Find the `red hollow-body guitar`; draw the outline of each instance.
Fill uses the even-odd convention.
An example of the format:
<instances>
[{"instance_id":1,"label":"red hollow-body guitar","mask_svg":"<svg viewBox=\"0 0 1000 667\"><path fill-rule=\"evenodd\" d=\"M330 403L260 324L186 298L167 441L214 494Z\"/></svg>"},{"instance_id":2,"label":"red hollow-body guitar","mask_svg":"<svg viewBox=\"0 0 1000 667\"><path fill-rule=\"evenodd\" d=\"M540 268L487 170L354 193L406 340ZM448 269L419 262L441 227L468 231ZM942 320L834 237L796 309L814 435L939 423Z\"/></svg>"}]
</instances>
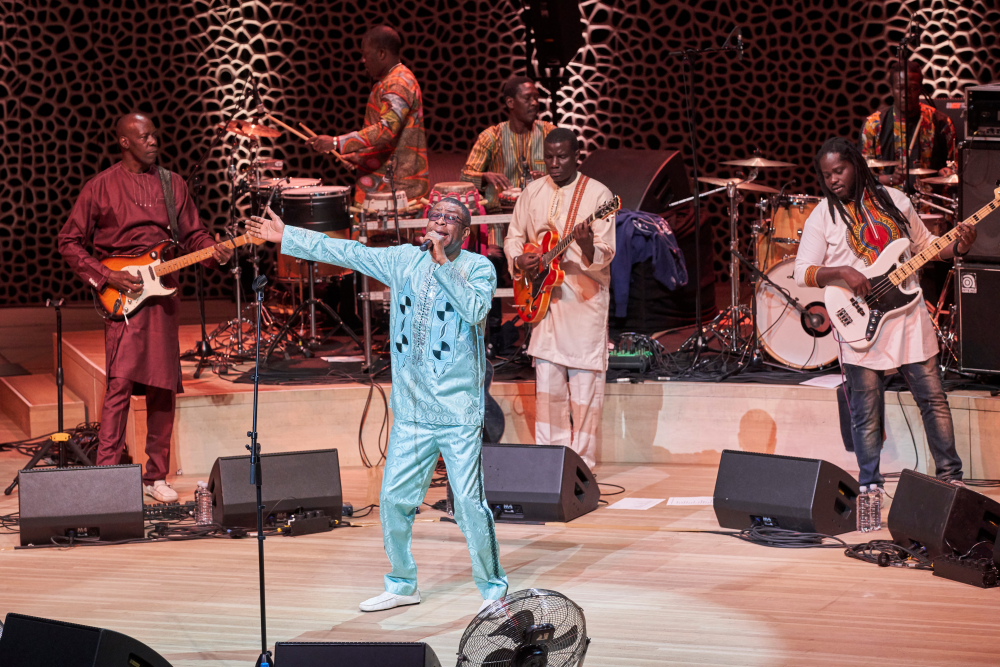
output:
<instances>
[{"instance_id":1,"label":"red hollow-body guitar","mask_svg":"<svg viewBox=\"0 0 1000 667\"><path fill-rule=\"evenodd\" d=\"M513 286L516 310L523 321L528 324L535 324L546 316L550 303L552 290L563 283L566 273L560 269L561 257L573 239L571 234L561 239L557 231L547 231L538 244L529 243L524 246L523 253L538 253L542 255L538 271L533 277L523 273L515 279ZM621 208L621 198L615 195L612 199L600 205L595 212L583 221L573 225L588 223L607 217Z\"/></svg>"},{"instance_id":2,"label":"red hollow-body guitar","mask_svg":"<svg viewBox=\"0 0 1000 667\"><path fill-rule=\"evenodd\" d=\"M216 246L211 246L168 261L163 261L162 257L164 249L171 245L172 241L163 241L142 254L136 255L111 255L100 262L113 271L125 271L140 278L143 284L141 292L122 292L109 285L95 294L95 302L102 315L108 319L119 320L135 314L150 298L158 296L171 296L177 288L167 288L161 283L160 277L211 257ZM245 234L217 245L232 248L239 247L248 243L263 244L264 240Z\"/></svg>"}]
</instances>

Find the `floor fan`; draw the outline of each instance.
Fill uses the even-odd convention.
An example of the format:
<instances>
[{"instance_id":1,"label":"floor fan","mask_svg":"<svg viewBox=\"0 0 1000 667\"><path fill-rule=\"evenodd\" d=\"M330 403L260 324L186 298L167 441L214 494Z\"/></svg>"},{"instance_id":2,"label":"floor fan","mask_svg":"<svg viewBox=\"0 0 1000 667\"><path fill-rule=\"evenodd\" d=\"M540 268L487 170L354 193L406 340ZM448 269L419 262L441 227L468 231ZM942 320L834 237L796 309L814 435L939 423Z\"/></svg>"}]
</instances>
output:
<instances>
[{"instance_id":1,"label":"floor fan","mask_svg":"<svg viewBox=\"0 0 1000 667\"><path fill-rule=\"evenodd\" d=\"M556 591L541 589L527 589L512 593L481 611L464 632L458 650L458 667L582 667L590 640L586 633L586 623L582 609L566 597Z\"/></svg>"}]
</instances>

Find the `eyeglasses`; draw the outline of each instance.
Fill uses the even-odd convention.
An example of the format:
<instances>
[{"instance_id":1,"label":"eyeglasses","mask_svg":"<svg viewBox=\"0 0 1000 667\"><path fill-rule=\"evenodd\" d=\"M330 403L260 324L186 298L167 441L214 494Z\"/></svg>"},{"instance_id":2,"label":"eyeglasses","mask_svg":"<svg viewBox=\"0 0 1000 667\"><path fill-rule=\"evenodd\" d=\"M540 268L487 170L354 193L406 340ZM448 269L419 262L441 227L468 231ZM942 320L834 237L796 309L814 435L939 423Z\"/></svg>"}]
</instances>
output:
<instances>
[{"instance_id":1,"label":"eyeglasses","mask_svg":"<svg viewBox=\"0 0 1000 667\"><path fill-rule=\"evenodd\" d=\"M464 224L462 218L458 216L435 211L430 213L428 216L428 220L434 222L443 219L445 220L447 224Z\"/></svg>"}]
</instances>

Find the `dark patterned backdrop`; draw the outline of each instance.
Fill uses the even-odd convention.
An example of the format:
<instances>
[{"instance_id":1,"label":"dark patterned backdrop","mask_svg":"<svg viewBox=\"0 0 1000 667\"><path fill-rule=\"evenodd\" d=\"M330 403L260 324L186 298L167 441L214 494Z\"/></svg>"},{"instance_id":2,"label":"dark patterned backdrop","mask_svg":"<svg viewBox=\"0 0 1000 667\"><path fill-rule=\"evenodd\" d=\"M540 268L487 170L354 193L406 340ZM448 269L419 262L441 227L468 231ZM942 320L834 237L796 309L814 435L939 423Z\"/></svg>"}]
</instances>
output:
<instances>
[{"instance_id":1,"label":"dark patterned backdrop","mask_svg":"<svg viewBox=\"0 0 1000 667\"><path fill-rule=\"evenodd\" d=\"M3 111L0 157L0 305L32 304L54 294L82 300L87 294L57 255L54 238L83 183L117 159L110 127L115 117L136 108L153 113L164 133L163 163L186 176L209 145L213 128L239 100L248 73L260 75L267 102L279 116L332 134L356 128L370 87L358 57L358 40L369 25L388 21L405 35L404 59L423 83L432 152L466 152L482 127L499 120L497 94L501 81L524 65L523 32L514 2L479 0L426 3L419 0L315 3L302 0L195 0L140 3L135 0L35 0L4 2L0 46L0 101ZM586 147L679 148L691 160L685 128L683 63L665 56L670 50L719 46L735 24L742 25L750 50L742 63L725 53L700 59L695 90L702 172L719 176L733 173L719 162L761 149L766 156L800 164L801 168L769 172L767 182L777 187L795 176L802 184L795 189L815 194L818 189L806 165L821 142L831 134L856 135L864 115L887 100L886 66L913 13L926 29L915 58L925 65L935 97L958 96L966 85L1000 79L999 11L992 0L941 1L838 0L825 10L789 0L719 2L700 0L659 2L582 0L588 42L569 69L569 83L558 91L560 122L581 131ZM230 215L225 153L219 148L207 159L202 211L209 225L219 230ZM322 176L332 183L348 183L345 172L286 137L266 145L264 153L290 160L292 176ZM725 226L712 222L717 272L724 275ZM210 273L209 296L229 295L224 274ZM718 222L724 202L712 199L705 210Z\"/></svg>"}]
</instances>

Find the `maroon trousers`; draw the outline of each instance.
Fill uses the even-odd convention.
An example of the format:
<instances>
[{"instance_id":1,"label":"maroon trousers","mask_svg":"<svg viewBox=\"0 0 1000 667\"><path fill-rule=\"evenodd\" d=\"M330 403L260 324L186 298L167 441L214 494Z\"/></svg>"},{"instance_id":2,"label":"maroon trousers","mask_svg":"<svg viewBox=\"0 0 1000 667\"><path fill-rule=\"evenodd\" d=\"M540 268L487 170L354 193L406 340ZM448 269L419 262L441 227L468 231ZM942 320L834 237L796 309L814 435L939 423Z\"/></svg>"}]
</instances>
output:
<instances>
[{"instance_id":1,"label":"maroon trousers","mask_svg":"<svg viewBox=\"0 0 1000 667\"><path fill-rule=\"evenodd\" d=\"M149 485L158 480L165 480L169 470L170 444L174 420L176 391L146 385L145 391L147 408L147 440L145 450L148 458L143 476L143 483ZM103 405L97 461L97 465L118 465L125 450L125 438L129 404L134 382L123 378L110 378Z\"/></svg>"}]
</instances>

